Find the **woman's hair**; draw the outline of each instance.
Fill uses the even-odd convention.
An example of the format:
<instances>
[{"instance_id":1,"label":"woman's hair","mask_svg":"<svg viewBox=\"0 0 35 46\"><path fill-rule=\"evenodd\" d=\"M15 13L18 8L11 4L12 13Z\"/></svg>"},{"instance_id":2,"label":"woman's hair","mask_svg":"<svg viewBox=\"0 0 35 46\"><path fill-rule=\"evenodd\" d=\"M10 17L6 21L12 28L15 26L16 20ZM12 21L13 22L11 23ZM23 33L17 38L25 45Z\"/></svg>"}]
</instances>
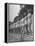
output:
<instances>
[{"instance_id":1,"label":"woman's hair","mask_svg":"<svg viewBox=\"0 0 35 46\"><path fill-rule=\"evenodd\" d=\"M25 7L20 10L19 16L23 17L24 19L25 15L26 17L28 13L34 14L33 13L33 5L26 5Z\"/></svg>"},{"instance_id":2,"label":"woman's hair","mask_svg":"<svg viewBox=\"0 0 35 46\"><path fill-rule=\"evenodd\" d=\"M27 9L23 8L20 10L19 16L23 18L26 16L27 16L28 12L27 14Z\"/></svg>"},{"instance_id":3,"label":"woman's hair","mask_svg":"<svg viewBox=\"0 0 35 46\"><path fill-rule=\"evenodd\" d=\"M16 22L27 16L28 12L29 13L33 14L33 5L27 5L23 8L21 8L21 9L18 16L15 17L14 22Z\"/></svg>"}]
</instances>

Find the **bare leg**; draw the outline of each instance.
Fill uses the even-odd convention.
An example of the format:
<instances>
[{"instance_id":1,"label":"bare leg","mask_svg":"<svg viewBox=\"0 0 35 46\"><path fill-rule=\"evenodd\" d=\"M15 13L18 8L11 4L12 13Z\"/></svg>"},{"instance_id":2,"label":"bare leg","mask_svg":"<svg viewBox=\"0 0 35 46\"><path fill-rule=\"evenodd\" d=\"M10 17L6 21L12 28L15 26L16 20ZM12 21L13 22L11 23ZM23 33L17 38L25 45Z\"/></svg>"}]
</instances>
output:
<instances>
[{"instance_id":1,"label":"bare leg","mask_svg":"<svg viewBox=\"0 0 35 46\"><path fill-rule=\"evenodd\" d=\"M31 24L32 23L28 24L28 30L31 34Z\"/></svg>"}]
</instances>

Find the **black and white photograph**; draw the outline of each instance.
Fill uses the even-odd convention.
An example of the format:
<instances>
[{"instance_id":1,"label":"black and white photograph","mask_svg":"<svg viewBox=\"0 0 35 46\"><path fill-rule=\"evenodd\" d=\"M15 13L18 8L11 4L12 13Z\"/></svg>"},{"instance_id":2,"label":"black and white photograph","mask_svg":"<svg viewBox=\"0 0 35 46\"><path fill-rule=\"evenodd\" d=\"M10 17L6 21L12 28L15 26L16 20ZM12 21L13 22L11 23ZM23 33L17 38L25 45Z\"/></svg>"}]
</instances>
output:
<instances>
[{"instance_id":1,"label":"black and white photograph","mask_svg":"<svg viewBox=\"0 0 35 46\"><path fill-rule=\"evenodd\" d=\"M15 3L17 4L13 3L7 3L7 42L19 42L32 41L34 40L34 12L33 14L34 9L34 5L32 4L19 4Z\"/></svg>"}]
</instances>

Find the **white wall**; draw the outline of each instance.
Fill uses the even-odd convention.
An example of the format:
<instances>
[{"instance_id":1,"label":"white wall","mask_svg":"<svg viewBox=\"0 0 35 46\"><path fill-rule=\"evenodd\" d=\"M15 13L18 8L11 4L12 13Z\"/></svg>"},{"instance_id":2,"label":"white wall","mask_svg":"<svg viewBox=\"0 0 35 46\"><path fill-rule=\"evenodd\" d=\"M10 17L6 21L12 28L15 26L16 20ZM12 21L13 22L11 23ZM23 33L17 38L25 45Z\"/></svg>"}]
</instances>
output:
<instances>
[{"instance_id":1,"label":"white wall","mask_svg":"<svg viewBox=\"0 0 35 46\"><path fill-rule=\"evenodd\" d=\"M19 11L20 9L20 5L14 5L10 4L9 7L9 21L11 21L11 23L14 19L14 17L18 16Z\"/></svg>"}]
</instances>

